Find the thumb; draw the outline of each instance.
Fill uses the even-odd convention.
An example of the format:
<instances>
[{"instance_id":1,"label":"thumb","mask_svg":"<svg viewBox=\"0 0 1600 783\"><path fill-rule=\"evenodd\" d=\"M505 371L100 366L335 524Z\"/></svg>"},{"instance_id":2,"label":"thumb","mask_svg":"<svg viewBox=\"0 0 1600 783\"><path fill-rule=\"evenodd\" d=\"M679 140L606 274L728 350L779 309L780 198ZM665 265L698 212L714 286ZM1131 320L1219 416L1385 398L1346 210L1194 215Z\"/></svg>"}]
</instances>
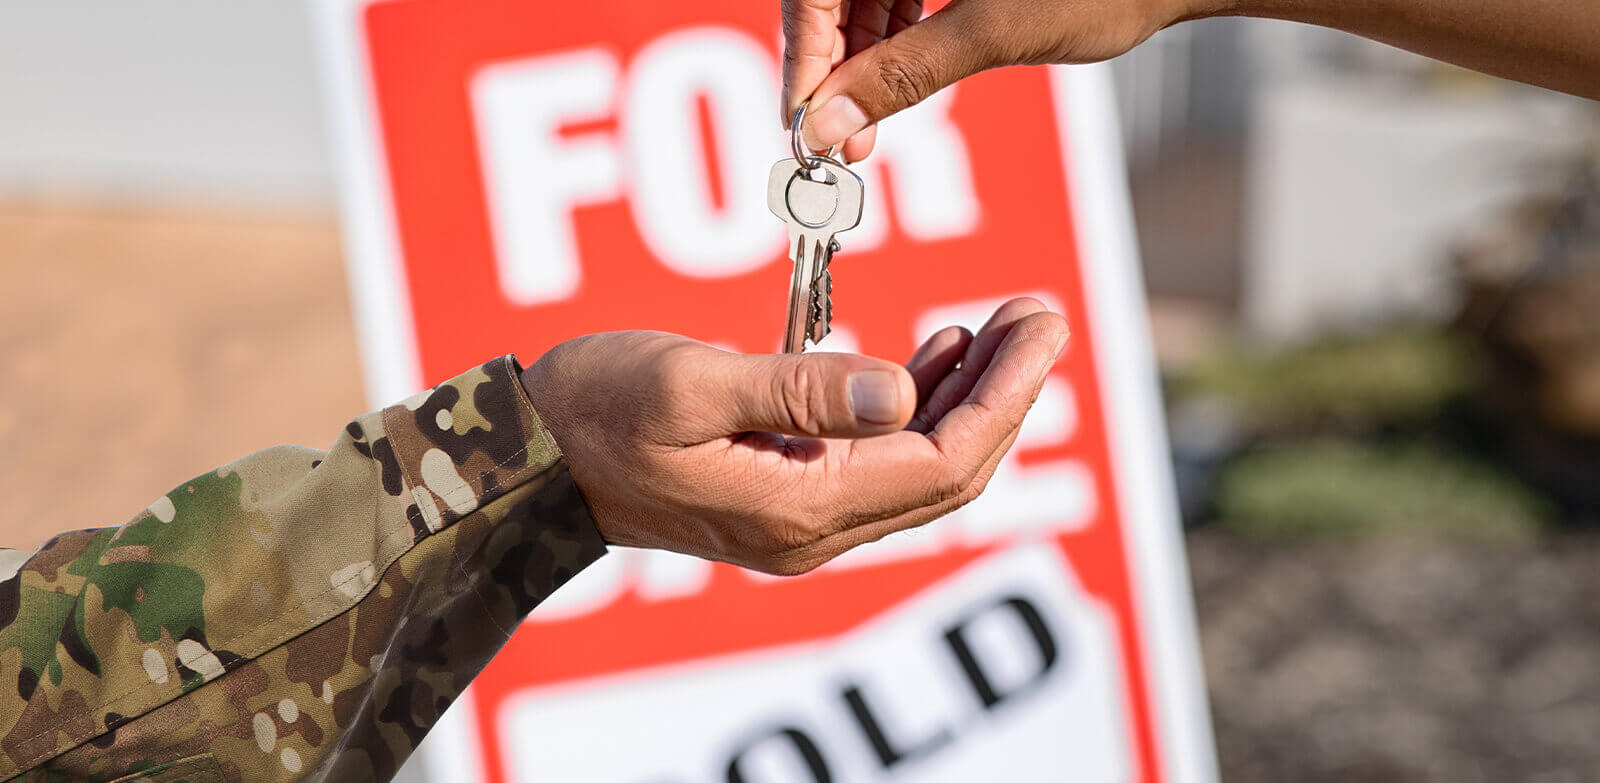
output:
<instances>
[{"instance_id":1,"label":"thumb","mask_svg":"<svg viewBox=\"0 0 1600 783\"><path fill-rule=\"evenodd\" d=\"M727 432L765 431L800 436L848 438L886 434L904 429L913 414L917 399L914 381L904 367L879 359L843 353L741 355L730 357L724 368L707 379L724 415L721 421Z\"/></svg>"},{"instance_id":2,"label":"thumb","mask_svg":"<svg viewBox=\"0 0 1600 783\"><path fill-rule=\"evenodd\" d=\"M981 1L957 0L949 6L848 58L813 93L803 132L808 146L819 151L843 143L859 132L882 119L917 104L939 90L967 76L1005 62L995 41L1002 39L1003 32L986 29L995 22L981 17Z\"/></svg>"}]
</instances>

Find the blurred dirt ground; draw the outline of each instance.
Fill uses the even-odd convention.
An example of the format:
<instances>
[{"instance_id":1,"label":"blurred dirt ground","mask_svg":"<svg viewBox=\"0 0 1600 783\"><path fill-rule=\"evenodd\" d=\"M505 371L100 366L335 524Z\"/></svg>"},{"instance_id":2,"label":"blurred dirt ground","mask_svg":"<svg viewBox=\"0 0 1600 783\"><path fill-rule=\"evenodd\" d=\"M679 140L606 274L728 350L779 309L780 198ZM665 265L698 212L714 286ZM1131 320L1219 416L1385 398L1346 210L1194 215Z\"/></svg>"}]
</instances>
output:
<instances>
[{"instance_id":1,"label":"blurred dirt ground","mask_svg":"<svg viewBox=\"0 0 1600 783\"><path fill-rule=\"evenodd\" d=\"M1556 782L1600 780L1600 541L1590 534L1564 533L1522 544L1393 537L1327 540L1249 539L1214 527L1190 533L1188 544L1222 776L1231 783L1351 781Z\"/></svg>"},{"instance_id":2,"label":"blurred dirt ground","mask_svg":"<svg viewBox=\"0 0 1600 783\"><path fill-rule=\"evenodd\" d=\"M264 219L0 203L0 437L0 495L8 499L0 527L2 545L30 549L61 530L124 522L164 491L194 475L258 449L285 442L326 447L364 404L336 222L330 217Z\"/></svg>"}]
</instances>

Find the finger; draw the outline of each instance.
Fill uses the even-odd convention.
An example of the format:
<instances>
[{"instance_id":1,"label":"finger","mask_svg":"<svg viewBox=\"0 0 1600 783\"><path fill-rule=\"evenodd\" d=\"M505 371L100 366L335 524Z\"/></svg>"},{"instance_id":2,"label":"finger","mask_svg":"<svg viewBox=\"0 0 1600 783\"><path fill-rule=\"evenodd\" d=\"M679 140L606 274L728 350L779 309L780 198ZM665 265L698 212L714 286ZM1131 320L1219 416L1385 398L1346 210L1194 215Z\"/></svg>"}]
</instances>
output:
<instances>
[{"instance_id":1,"label":"finger","mask_svg":"<svg viewBox=\"0 0 1600 783\"><path fill-rule=\"evenodd\" d=\"M775 432L789 435L836 438L858 438L901 431L914 411L917 390L908 370L885 360L840 353L762 355L719 354L714 358L707 358L692 382L695 398L708 408L702 414L713 430L699 433L705 440L746 431Z\"/></svg>"},{"instance_id":2,"label":"finger","mask_svg":"<svg viewBox=\"0 0 1600 783\"><path fill-rule=\"evenodd\" d=\"M1022 297L1007 302L997 309L969 344L961 362L960 369L943 378L933 392L920 406L910 425L913 430L926 433L955 406L965 399L987 367L1002 341L1008 336L1015 325L1030 315L1047 311L1042 303L1030 297Z\"/></svg>"},{"instance_id":3,"label":"finger","mask_svg":"<svg viewBox=\"0 0 1600 783\"><path fill-rule=\"evenodd\" d=\"M846 141L841 151L846 162L855 162L865 159L871 152L875 144L878 125L869 125L866 129L856 134Z\"/></svg>"},{"instance_id":4,"label":"finger","mask_svg":"<svg viewBox=\"0 0 1600 783\"><path fill-rule=\"evenodd\" d=\"M797 107L811 95L838 63L844 52L841 24L841 0L783 0L782 7L784 45L783 66L783 126L787 129Z\"/></svg>"},{"instance_id":5,"label":"finger","mask_svg":"<svg viewBox=\"0 0 1600 783\"><path fill-rule=\"evenodd\" d=\"M842 42L843 56L833 64L835 69L846 59L868 48L888 35L890 26L894 21L893 11L897 0L860 0L851 4L843 28ZM847 163L863 160L871 153L876 137L876 125L870 125L843 142L840 152Z\"/></svg>"},{"instance_id":6,"label":"finger","mask_svg":"<svg viewBox=\"0 0 1600 783\"><path fill-rule=\"evenodd\" d=\"M861 0L851 4L844 26L847 56L853 56L881 40L904 30L920 20L922 11L922 0Z\"/></svg>"},{"instance_id":7,"label":"finger","mask_svg":"<svg viewBox=\"0 0 1600 783\"><path fill-rule=\"evenodd\" d=\"M955 471L975 475L1010 431L1021 424L1068 338L1065 321L1059 315L1046 312L1029 316L1012 329L968 397L939 421L927 436Z\"/></svg>"},{"instance_id":8,"label":"finger","mask_svg":"<svg viewBox=\"0 0 1600 783\"><path fill-rule=\"evenodd\" d=\"M1041 313L1049 313L1048 308L1038 299L1031 297L1019 297L1003 303L990 317L975 336L962 360L963 365L973 368L980 375L1016 326L1031 316Z\"/></svg>"},{"instance_id":9,"label":"finger","mask_svg":"<svg viewBox=\"0 0 1600 783\"><path fill-rule=\"evenodd\" d=\"M897 0L893 6L886 35L892 36L921 21L923 6L922 0Z\"/></svg>"},{"instance_id":10,"label":"finger","mask_svg":"<svg viewBox=\"0 0 1600 783\"><path fill-rule=\"evenodd\" d=\"M846 48L846 57L852 56L884 38L886 34L889 20L889 9L886 5L887 0L859 0L852 3L842 27Z\"/></svg>"},{"instance_id":11,"label":"finger","mask_svg":"<svg viewBox=\"0 0 1600 783\"><path fill-rule=\"evenodd\" d=\"M912 376L918 392L917 406L920 410L939 383L957 365L973 337L966 328L958 326L950 326L937 331L920 346L905 366Z\"/></svg>"},{"instance_id":12,"label":"finger","mask_svg":"<svg viewBox=\"0 0 1600 783\"><path fill-rule=\"evenodd\" d=\"M987 30L980 3L960 0L851 56L820 83L812 97L815 113L809 113L805 131L807 142L819 150L843 142L872 124L919 102L934 92L962 78L1004 62L1000 47L991 44L1005 34Z\"/></svg>"},{"instance_id":13,"label":"finger","mask_svg":"<svg viewBox=\"0 0 1600 783\"><path fill-rule=\"evenodd\" d=\"M864 50L876 42L905 28L921 18L921 0L866 0L851 5L846 26L839 42L841 50L833 65L835 69L843 60ZM875 145L877 125L868 126L845 141L840 151L846 163L863 160L870 155Z\"/></svg>"},{"instance_id":14,"label":"finger","mask_svg":"<svg viewBox=\"0 0 1600 783\"><path fill-rule=\"evenodd\" d=\"M815 475L805 494L811 514L826 519L845 518L865 522L886 518L944 502L969 487L1023 419L1066 340L1066 324L1060 316L1046 311L1031 314L1013 325L968 398L936 423L928 436L909 430L889 436L852 441L841 471Z\"/></svg>"}]
</instances>

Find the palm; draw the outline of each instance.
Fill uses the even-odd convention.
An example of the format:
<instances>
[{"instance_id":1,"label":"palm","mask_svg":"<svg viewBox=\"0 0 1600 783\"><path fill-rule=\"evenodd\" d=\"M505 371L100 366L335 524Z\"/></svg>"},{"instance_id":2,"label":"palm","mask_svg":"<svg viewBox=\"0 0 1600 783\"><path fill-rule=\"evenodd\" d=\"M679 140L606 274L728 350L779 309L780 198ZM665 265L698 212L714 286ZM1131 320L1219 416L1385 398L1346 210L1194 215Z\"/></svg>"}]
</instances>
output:
<instances>
[{"instance_id":1,"label":"palm","mask_svg":"<svg viewBox=\"0 0 1600 783\"><path fill-rule=\"evenodd\" d=\"M687 472L699 476L711 471L731 478L729 491L738 497L743 489L756 489L766 500L801 508L825 508L859 500L884 489L883 482L905 481L917 468L897 472L884 469L897 464L930 470L955 457L961 434L961 416L954 425L945 423L955 409L972 404L976 385L989 374L989 385L1024 388L1035 379L993 376L1007 373L1006 367L990 371L1011 317L1036 306L1021 299L1009 313L1004 308L976 338L958 327L947 329L929 339L906 366L918 388L918 406L906 429L874 437L849 439L783 435L769 432L743 432L713 439L695 449ZM997 452L977 472L985 482L1016 435L1011 433ZM906 510L886 507L878 512L889 517ZM855 479L865 475L878 487Z\"/></svg>"}]
</instances>

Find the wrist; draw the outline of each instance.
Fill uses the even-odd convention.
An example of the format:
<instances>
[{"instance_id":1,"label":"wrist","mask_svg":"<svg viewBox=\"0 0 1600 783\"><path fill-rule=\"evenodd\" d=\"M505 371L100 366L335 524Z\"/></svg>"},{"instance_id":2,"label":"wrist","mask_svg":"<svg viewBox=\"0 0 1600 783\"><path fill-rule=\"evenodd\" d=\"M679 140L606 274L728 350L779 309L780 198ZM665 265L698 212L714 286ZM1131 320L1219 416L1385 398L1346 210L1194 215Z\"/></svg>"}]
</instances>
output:
<instances>
[{"instance_id":1,"label":"wrist","mask_svg":"<svg viewBox=\"0 0 1600 783\"><path fill-rule=\"evenodd\" d=\"M1244 5L1255 0L1174 0L1176 7L1172 12L1170 26L1183 22L1223 16L1236 16L1249 15L1249 12L1243 9Z\"/></svg>"},{"instance_id":2,"label":"wrist","mask_svg":"<svg viewBox=\"0 0 1600 783\"><path fill-rule=\"evenodd\" d=\"M559 421L561 417L555 397L547 387L548 368L542 358L529 365L520 373L519 381L525 395L539 416L540 422L545 429L557 443L558 449L563 445L559 431L563 429Z\"/></svg>"},{"instance_id":3,"label":"wrist","mask_svg":"<svg viewBox=\"0 0 1600 783\"><path fill-rule=\"evenodd\" d=\"M1178 21L1194 19L1231 16L1276 19L1313 23L1318 14L1317 3L1312 0L1179 0L1192 6L1191 15Z\"/></svg>"},{"instance_id":4,"label":"wrist","mask_svg":"<svg viewBox=\"0 0 1600 783\"><path fill-rule=\"evenodd\" d=\"M1249 15L1248 11L1242 10L1242 6L1248 2L1254 2L1258 0L1162 0L1161 12L1163 20L1158 29L1163 29L1185 22L1221 16L1234 16Z\"/></svg>"}]
</instances>

